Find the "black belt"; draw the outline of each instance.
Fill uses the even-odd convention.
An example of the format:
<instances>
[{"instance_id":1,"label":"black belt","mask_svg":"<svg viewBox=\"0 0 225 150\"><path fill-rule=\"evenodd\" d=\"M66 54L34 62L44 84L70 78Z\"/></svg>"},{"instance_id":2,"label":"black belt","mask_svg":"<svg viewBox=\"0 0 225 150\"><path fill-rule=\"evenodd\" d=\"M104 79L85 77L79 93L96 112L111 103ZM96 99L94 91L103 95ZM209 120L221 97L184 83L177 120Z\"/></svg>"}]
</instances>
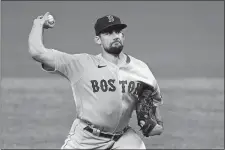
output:
<instances>
[{"instance_id":1,"label":"black belt","mask_svg":"<svg viewBox=\"0 0 225 150\"><path fill-rule=\"evenodd\" d=\"M94 135L101 137L103 137L111 139L115 141L117 141L124 133L125 132L127 131L128 127L127 127L123 130L121 134L113 134L101 132L100 130L95 128L91 128L90 126L87 126L83 129L93 134Z\"/></svg>"}]
</instances>

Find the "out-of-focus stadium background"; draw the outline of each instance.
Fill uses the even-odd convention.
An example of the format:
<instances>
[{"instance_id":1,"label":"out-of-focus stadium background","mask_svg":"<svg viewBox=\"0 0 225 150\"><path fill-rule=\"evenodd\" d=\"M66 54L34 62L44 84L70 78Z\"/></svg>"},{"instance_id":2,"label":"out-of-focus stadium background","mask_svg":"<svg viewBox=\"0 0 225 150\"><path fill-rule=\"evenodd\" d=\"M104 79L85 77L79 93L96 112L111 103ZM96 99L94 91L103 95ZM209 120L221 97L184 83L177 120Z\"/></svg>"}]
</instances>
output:
<instances>
[{"instance_id":1,"label":"out-of-focus stadium background","mask_svg":"<svg viewBox=\"0 0 225 150\"><path fill-rule=\"evenodd\" d=\"M180 2L176 1L160 2L153 1L139 2L132 1L128 2L107 2L57 1L53 2L33 1L8 2L4 1L1 4L1 74L0 129L0 148L60 148L66 137L75 115L75 107L71 90L67 81L58 76L48 74L40 69L40 65L34 62L28 54L28 36L32 26L32 20L48 11L52 13L56 20L56 27L45 32L45 45L50 48L54 48L69 53L83 53L98 54L100 50L93 40L94 34L94 24L97 18L107 14L113 14L118 16L129 26L125 31L126 38L124 51L137 58L149 63L152 70L160 85L164 98L164 104L161 109L165 124L165 132L160 136L144 138L147 148L171 148L175 149L186 148L224 148L224 24L224 2L202 1L195 2L187 1ZM130 123L137 130L135 114Z\"/></svg>"}]
</instances>

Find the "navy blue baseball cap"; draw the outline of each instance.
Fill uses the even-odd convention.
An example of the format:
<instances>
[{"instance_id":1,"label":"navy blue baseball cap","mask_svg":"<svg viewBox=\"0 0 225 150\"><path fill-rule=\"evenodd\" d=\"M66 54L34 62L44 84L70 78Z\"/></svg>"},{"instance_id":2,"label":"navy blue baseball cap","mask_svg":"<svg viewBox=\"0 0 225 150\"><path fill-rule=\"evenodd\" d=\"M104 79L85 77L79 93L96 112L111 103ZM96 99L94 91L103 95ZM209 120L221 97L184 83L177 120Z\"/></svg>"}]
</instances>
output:
<instances>
[{"instance_id":1,"label":"navy blue baseball cap","mask_svg":"<svg viewBox=\"0 0 225 150\"><path fill-rule=\"evenodd\" d=\"M95 32L97 36L98 35L103 31L107 29L121 29L121 30L127 27L127 25L122 23L121 22L120 18L116 16L112 15L107 15L98 19L97 20L94 27L95 28Z\"/></svg>"}]
</instances>

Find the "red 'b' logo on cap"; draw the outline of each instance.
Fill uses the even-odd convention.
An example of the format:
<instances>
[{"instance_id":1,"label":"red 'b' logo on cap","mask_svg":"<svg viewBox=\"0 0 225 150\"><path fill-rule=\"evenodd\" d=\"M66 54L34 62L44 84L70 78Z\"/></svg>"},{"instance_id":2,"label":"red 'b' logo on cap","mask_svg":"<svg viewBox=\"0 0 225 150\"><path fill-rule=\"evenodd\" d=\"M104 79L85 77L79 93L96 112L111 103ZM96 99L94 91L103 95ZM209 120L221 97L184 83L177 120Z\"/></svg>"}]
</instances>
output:
<instances>
[{"instance_id":1,"label":"red 'b' logo on cap","mask_svg":"<svg viewBox=\"0 0 225 150\"><path fill-rule=\"evenodd\" d=\"M108 22L113 22L114 21L114 17L110 15L108 15L107 18L108 18Z\"/></svg>"}]
</instances>

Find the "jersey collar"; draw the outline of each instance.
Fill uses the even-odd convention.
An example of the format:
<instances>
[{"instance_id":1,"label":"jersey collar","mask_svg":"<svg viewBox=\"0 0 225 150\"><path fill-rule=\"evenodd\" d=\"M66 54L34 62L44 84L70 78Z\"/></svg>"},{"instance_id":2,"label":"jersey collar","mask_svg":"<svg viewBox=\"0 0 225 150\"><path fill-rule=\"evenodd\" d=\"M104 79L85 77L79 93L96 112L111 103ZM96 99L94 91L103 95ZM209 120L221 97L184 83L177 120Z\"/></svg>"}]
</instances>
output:
<instances>
[{"instance_id":1,"label":"jersey collar","mask_svg":"<svg viewBox=\"0 0 225 150\"><path fill-rule=\"evenodd\" d=\"M107 65L112 63L108 61L102 57L102 53L101 53L96 56L99 58L100 58L100 62L98 62L102 65ZM129 64L131 61L131 59L129 55L125 53L124 53L126 58L126 62L125 65ZM114 65L114 64L113 63L113 65Z\"/></svg>"},{"instance_id":2,"label":"jersey collar","mask_svg":"<svg viewBox=\"0 0 225 150\"><path fill-rule=\"evenodd\" d=\"M126 64L129 64L131 60L128 54L124 53L126 56Z\"/></svg>"}]
</instances>

